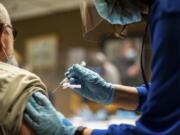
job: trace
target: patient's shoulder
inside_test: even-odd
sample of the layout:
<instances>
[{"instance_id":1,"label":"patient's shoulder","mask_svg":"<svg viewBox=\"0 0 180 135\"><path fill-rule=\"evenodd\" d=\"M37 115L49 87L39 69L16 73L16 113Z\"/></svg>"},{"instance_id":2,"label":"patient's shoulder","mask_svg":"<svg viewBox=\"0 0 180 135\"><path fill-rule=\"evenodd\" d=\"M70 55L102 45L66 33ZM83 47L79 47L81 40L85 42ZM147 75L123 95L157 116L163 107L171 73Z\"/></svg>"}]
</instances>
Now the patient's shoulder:
<instances>
[{"instance_id":1,"label":"patient's shoulder","mask_svg":"<svg viewBox=\"0 0 180 135\"><path fill-rule=\"evenodd\" d=\"M21 84L21 87L27 87L27 85L29 86L33 86L36 87L34 86L42 87L42 89L46 90L46 87L40 78L36 75L28 71L23 69L6 63L0 62L0 87L1 85L0 89L4 89L7 88L9 92L10 87L14 88L14 86L18 85L16 84Z\"/></svg>"},{"instance_id":2,"label":"patient's shoulder","mask_svg":"<svg viewBox=\"0 0 180 135\"><path fill-rule=\"evenodd\" d=\"M0 72L3 73L9 74L7 73L12 74L28 74L36 76L36 75L28 71L18 67L11 65L6 63L0 62Z\"/></svg>"},{"instance_id":3,"label":"patient's shoulder","mask_svg":"<svg viewBox=\"0 0 180 135\"><path fill-rule=\"evenodd\" d=\"M36 75L35 74L21 68L11 65L6 63L0 62L0 80L4 80L2 81L8 80L6 81L10 82L14 80L37 80L42 83L41 79Z\"/></svg>"}]
</instances>

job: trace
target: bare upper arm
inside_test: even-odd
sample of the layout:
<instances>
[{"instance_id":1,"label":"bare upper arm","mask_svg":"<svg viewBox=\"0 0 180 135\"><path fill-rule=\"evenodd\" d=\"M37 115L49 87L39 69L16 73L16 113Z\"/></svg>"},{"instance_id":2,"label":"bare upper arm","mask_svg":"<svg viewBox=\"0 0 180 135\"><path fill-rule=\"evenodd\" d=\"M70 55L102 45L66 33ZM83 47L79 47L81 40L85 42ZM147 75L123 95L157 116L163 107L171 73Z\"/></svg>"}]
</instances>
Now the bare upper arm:
<instances>
[{"instance_id":1,"label":"bare upper arm","mask_svg":"<svg viewBox=\"0 0 180 135\"><path fill-rule=\"evenodd\" d=\"M28 125L24 123L26 122L23 122L21 127L20 134L23 135L35 135L31 129L27 126Z\"/></svg>"}]
</instances>

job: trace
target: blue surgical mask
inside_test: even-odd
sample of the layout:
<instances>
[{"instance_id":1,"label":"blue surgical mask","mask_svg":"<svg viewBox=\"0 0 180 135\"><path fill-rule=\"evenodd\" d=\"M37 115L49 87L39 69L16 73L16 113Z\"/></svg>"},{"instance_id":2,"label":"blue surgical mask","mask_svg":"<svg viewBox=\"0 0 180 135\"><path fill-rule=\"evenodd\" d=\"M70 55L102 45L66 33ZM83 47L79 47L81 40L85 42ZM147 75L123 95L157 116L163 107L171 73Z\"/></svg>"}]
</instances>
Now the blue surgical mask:
<instances>
[{"instance_id":1,"label":"blue surgical mask","mask_svg":"<svg viewBox=\"0 0 180 135\"><path fill-rule=\"evenodd\" d=\"M6 63L17 66L16 62L14 61L13 57L8 57L8 58Z\"/></svg>"},{"instance_id":2,"label":"blue surgical mask","mask_svg":"<svg viewBox=\"0 0 180 135\"><path fill-rule=\"evenodd\" d=\"M17 60L14 58L16 57L10 56L9 57L3 48L3 51L5 55L7 60L6 63L11 65L18 66Z\"/></svg>"},{"instance_id":3,"label":"blue surgical mask","mask_svg":"<svg viewBox=\"0 0 180 135\"><path fill-rule=\"evenodd\" d=\"M131 24L136 22L140 22L142 20L141 16L141 12L139 11L133 13L131 17L129 17L123 16L119 14L112 10L113 7L108 7L107 2L106 4L105 0L95 0L95 6L98 13L101 17L109 22L109 23L113 24L117 24L124 25ZM112 11L114 12L111 12Z\"/></svg>"},{"instance_id":4,"label":"blue surgical mask","mask_svg":"<svg viewBox=\"0 0 180 135\"><path fill-rule=\"evenodd\" d=\"M128 60L135 60L137 56L137 53L135 49L129 49L126 53L125 55Z\"/></svg>"}]
</instances>

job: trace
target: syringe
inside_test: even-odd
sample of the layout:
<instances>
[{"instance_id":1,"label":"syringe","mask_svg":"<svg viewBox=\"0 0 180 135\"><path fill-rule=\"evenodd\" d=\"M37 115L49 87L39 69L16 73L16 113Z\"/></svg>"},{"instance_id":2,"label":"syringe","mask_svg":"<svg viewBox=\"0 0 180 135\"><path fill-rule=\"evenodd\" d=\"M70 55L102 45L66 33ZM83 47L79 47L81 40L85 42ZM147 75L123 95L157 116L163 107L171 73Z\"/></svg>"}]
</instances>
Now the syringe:
<instances>
[{"instance_id":1,"label":"syringe","mask_svg":"<svg viewBox=\"0 0 180 135\"><path fill-rule=\"evenodd\" d=\"M52 91L51 94L54 94L62 85L63 87L63 84L68 82L68 78L70 78L72 74L70 74L62 80L59 84L57 88ZM84 61L82 61L80 65L84 67L86 66L86 62ZM76 86L74 85L73 85L74 87ZM72 87L71 87L69 88L74 88ZM80 86L79 84L78 87ZM71 86L70 84L69 86Z\"/></svg>"}]
</instances>

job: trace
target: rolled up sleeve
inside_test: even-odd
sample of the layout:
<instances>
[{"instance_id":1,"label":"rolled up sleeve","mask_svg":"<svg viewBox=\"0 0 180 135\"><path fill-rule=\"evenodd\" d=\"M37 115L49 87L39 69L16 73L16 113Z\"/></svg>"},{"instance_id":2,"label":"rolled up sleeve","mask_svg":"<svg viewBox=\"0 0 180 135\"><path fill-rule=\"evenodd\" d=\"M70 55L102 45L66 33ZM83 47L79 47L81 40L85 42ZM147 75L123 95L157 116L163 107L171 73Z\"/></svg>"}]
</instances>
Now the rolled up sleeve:
<instances>
[{"instance_id":1,"label":"rolled up sleeve","mask_svg":"<svg viewBox=\"0 0 180 135\"><path fill-rule=\"evenodd\" d=\"M142 85L135 88L137 89L139 96L139 104L137 110L137 111L142 112L142 108L144 103L145 103L146 99L147 99L148 91L147 87L144 85ZM149 88L151 88L151 83L149 83Z\"/></svg>"}]
</instances>

